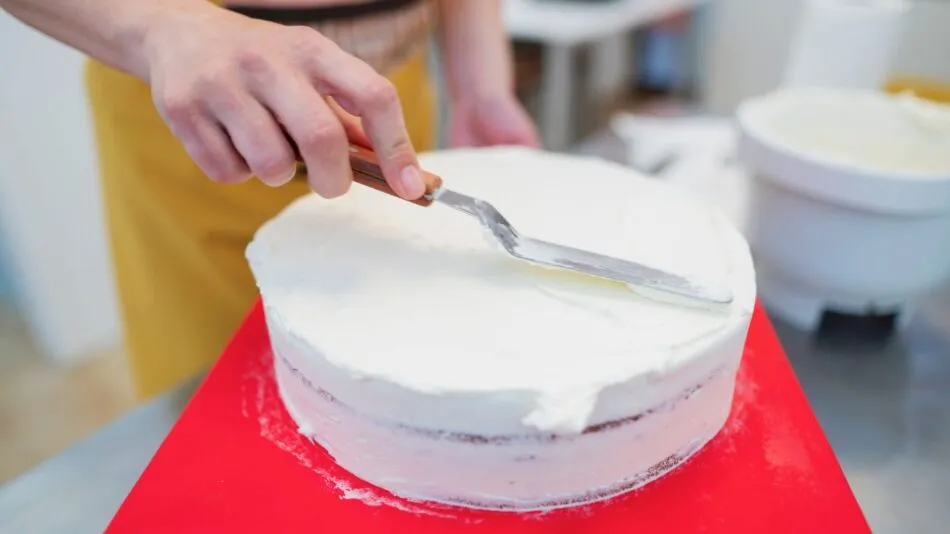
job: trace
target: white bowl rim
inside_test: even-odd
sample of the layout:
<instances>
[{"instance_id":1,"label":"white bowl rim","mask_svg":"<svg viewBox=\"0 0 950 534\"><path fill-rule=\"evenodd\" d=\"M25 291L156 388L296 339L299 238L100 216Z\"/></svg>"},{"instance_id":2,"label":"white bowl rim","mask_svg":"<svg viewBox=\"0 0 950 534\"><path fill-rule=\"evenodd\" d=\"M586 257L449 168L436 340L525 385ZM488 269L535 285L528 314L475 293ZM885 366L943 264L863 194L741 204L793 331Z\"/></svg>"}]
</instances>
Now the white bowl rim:
<instances>
[{"instance_id":1,"label":"white bowl rim","mask_svg":"<svg viewBox=\"0 0 950 534\"><path fill-rule=\"evenodd\" d=\"M913 186L915 181L921 185L938 183L944 181L950 181L950 169L946 172L893 171L880 169L875 167L842 160L834 157L796 148L781 142L761 123L760 114L771 106L773 97L778 94L790 91L820 95L848 96L866 98L875 98L884 101L893 96L879 91L847 88L797 87L795 88L784 88L744 100L738 107L735 116L740 129L757 143L770 150L819 166L844 172L882 180L902 180Z\"/></svg>"}]
</instances>

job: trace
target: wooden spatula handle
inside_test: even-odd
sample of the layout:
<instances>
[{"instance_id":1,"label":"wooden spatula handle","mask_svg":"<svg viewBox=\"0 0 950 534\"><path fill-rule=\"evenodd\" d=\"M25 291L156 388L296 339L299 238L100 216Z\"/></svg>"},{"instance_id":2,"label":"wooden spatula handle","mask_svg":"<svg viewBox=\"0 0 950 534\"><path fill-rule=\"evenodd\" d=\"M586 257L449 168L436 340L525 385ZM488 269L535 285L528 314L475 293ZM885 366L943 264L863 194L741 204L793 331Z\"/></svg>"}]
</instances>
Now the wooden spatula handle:
<instances>
[{"instance_id":1,"label":"wooden spatula handle","mask_svg":"<svg viewBox=\"0 0 950 534\"><path fill-rule=\"evenodd\" d=\"M400 198L385 180L376 154L372 151L356 145L350 145L350 160L353 173L354 181L377 190ZM433 194L442 186L442 179L436 175L422 170L422 175L426 188L424 196L411 202L423 206L430 206L433 201Z\"/></svg>"}]
</instances>

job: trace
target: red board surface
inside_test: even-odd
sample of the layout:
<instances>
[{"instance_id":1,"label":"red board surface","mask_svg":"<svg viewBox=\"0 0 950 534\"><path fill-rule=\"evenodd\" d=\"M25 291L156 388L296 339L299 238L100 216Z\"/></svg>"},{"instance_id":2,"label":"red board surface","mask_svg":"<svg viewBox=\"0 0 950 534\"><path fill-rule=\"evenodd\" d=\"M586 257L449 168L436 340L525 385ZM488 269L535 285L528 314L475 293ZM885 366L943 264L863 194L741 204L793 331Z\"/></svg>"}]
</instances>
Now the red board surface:
<instances>
[{"instance_id":1,"label":"red board surface","mask_svg":"<svg viewBox=\"0 0 950 534\"><path fill-rule=\"evenodd\" d=\"M686 533L866 533L870 531L830 447L813 414L761 307L755 313L741 369L732 412L724 430L689 462L656 482L607 502L544 513L520 514L469 510L400 500L347 474L320 448L299 435L276 395L271 351L259 303L201 386L112 521L107 533L241 533L245 532L384 533L601 534L643 532Z\"/></svg>"}]
</instances>

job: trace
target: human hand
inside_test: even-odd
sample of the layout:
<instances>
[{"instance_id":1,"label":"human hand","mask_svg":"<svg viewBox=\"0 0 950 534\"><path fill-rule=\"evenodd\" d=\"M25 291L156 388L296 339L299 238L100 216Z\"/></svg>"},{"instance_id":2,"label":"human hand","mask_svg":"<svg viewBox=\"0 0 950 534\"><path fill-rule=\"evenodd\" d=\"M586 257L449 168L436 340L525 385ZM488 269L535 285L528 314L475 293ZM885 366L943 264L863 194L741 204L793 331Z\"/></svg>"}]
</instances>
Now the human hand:
<instances>
[{"instance_id":1,"label":"human hand","mask_svg":"<svg viewBox=\"0 0 950 534\"><path fill-rule=\"evenodd\" d=\"M309 27L292 27L251 19L210 5L199 17L195 13L169 14L152 24L144 45L154 103L164 120L208 177L219 182L243 182L253 175L269 185L280 186L294 177L298 155L307 165L310 188L327 199L344 194L353 180L349 162L349 141L373 147L388 184L404 199L417 199L425 193L418 162L405 125L395 86L365 63L343 52L337 45Z\"/></svg>"},{"instance_id":2,"label":"human hand","mask_svg":"<svg viewBox=\"0 0 950 534\"><path fill-rule=\"evenodd\" d=\"M535 126L524 108L513 94L507 93L488 97L483 96L476 98L462 98L453 105L449 123L449 143L456 147L475 147L499 145L520 145L538 148L541 144Z\"/></svg>"}]
</instances>

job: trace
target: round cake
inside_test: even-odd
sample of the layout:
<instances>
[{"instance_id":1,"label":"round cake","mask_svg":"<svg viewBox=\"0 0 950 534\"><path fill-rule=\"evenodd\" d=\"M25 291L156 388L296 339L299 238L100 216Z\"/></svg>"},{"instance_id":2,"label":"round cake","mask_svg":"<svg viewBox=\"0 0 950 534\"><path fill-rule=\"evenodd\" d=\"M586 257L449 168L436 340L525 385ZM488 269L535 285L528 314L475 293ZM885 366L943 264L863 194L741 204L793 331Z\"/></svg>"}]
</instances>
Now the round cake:
<instances>
[{"instance_id":1,"label":"round cake","mask_svg":"<svg viewBox=\"0 0 950 534\"><path fill-rule=\"evenodd\" d=\"M443 177L447 188L492 202L522 234L646 264L732 289L731 305L703 306L580 274L537 267L511 257L493 243L476 219L437 203L424 208L360 186L332 201L311 194L298 200L261 228L246 252L262 295L281 398L302 433L325 448L339 465L365 481L405 498L500 510L536 510L600 500L640 486L668 472L699 450L721 429L727 418L756 294L753 265L746 241L721 214L684 192L603 160L508 147L437 152L421 156L424 168Z\"/></svg>"}]
</instances>

